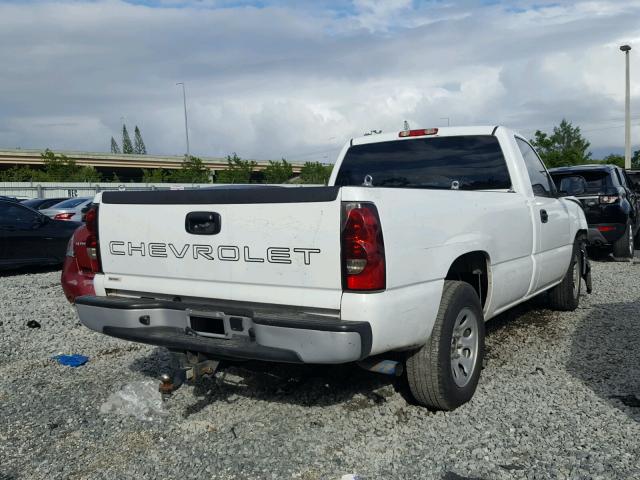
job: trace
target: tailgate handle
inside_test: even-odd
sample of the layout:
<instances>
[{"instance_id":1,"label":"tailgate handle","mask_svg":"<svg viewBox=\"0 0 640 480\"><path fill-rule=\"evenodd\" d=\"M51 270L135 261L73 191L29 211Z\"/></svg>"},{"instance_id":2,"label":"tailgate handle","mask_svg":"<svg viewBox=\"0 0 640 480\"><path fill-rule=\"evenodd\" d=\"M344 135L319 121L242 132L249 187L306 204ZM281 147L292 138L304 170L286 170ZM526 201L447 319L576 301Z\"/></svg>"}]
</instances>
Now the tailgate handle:
<instances>
[{"instance_id":1,"label":"tailgate handle","mask_svg":"<svg viewBox=\"0 0 640 480\"><path fill-rule=\"evenodd\" d=\"M188 233L199 235L214 235L219 233L221 229L221 219L220 214L213 212L191 212L186 215L185 222L185 228Z\"/></svg>"}]
</instances>

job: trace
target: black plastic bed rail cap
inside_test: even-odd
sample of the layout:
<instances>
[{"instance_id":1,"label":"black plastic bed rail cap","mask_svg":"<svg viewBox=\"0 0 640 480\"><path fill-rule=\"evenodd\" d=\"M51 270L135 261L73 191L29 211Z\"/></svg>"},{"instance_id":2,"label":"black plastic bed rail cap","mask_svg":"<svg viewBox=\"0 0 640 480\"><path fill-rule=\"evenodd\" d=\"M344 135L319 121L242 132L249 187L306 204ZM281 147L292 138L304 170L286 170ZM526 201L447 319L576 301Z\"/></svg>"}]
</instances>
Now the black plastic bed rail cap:
<instances>
[{"instance_id":1,"label":"black plastic bed rail cap","mask_svg":"<svg viewBox=\"0 0 640 480\"><path fill-rule=\"evenodd\" d=\"M167 205L232 204L300 203L329 202L336 200L340 187L333 186L309 187L264 187L256 188L251 185L246 188L230 188L220 187L189 190L157 191L145 191L103 192L102 197L102 203L109 204Z\"/></svg>"}]
</instances>

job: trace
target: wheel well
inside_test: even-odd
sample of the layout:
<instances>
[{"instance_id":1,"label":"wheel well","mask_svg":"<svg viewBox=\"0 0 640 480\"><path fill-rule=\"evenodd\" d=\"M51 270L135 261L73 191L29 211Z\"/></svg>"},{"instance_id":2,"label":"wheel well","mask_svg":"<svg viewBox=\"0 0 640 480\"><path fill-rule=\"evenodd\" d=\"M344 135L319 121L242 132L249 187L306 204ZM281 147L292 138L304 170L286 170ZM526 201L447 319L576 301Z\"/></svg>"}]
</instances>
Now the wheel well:
<instances>
[{"instance_id":1,"label":"wheel well","mask_svg":"<svg viewBox=\"0 0 640 480\"><path fill-rule=\"evenodd\" d=\"M588 233L586 229L581 229L577 231L576 235L576 239L580 237L584 237L584 240L587 240Z\"/></svg>"},{"instance_id":2,"label":"wheel well","mask_svg":"<svg viewBox=\"0 0 640 480\"><path fill-rule=\"evenodd\" d=\"M460 256L453 262L444 280L454 280L463 281L470 284L476 291L484 308L488 296L489 278L489 258L487 253L482 251L473 251Z\"/></svg>"}]
</instances>

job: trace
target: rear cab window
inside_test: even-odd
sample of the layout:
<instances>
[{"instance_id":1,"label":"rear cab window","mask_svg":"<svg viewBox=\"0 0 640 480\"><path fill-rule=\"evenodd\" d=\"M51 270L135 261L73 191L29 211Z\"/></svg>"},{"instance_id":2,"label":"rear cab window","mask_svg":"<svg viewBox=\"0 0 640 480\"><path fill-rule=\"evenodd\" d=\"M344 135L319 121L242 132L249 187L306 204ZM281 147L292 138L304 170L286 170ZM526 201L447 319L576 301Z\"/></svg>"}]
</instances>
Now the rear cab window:
<instances>
[{"instance_id":1,"label":"rear cab window","mask_svg":"<svg viewBox=\"0 0 640 480\"><path fill-rule=\"evenodd\" d=\"M504 156L498 140L494 135L470 135L466 136L434 137L391 141L351 146L346 154L336 178L335 186L356 186L369 185L374 187L476 190L509 190L512 185Z\"/></svg>"},{"instance_id":2,"label":"rear cab window","mask_svg":"<svg viewBox=\"0 0 640 480\"><path fill-rule=\"evenodd\" d=\"M586 182L586 186L584 195L605 195L615 191L615 187L612 181L609 171L605 170L569 170L571 171L559 172L554 172L551 174L555 184L559 189L563 178L576 176L580 176L584 178Z\"/></svg>"}]
</instances>

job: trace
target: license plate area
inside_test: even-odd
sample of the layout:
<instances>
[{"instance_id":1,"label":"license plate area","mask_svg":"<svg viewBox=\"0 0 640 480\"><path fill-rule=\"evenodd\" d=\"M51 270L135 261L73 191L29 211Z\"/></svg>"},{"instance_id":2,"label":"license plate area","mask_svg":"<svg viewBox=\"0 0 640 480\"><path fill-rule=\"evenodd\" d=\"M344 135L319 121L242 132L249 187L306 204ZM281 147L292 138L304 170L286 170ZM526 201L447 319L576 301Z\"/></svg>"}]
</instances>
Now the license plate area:
<instances>
[{"instance_id":1,"label":"license plate area","mask_svg":"<svg viewBox=\"0 0 640 480\"><path fill-rule=\"evenodd\" d=\"M208 334L218 336L226 336L223 318L209 317L190 315L190 327L195 331L202 334Z\"/></svg>"},{"instance_id":2,"label":"license plate area","mask_svg":"<svg viewBox=\"0 0 640 480\"><path fill-rule=\"evenodd\" d=\"M249 337L252 324L251 318L243 316L225 314L224 312L207 312L187 310L188 320L188 324L193 331L200 335L218 338L230 338L234 336L244 336Z\"/></svg>"}]
</instances>

